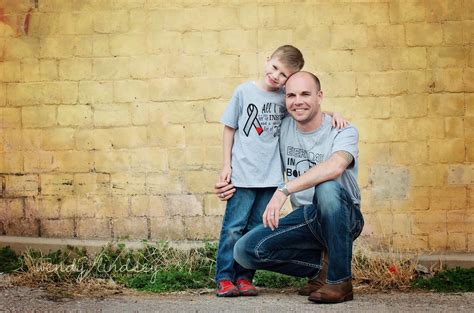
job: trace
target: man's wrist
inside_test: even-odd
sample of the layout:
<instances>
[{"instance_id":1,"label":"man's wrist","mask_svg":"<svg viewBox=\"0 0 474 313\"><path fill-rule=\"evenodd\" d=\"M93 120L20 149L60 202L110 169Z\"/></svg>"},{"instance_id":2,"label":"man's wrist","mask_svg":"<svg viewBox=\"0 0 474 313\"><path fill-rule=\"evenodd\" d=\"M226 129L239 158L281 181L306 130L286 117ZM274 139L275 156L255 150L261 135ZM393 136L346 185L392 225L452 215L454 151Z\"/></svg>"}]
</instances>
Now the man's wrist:
<instances>
[{"instance_id":1,"label":"man's wrist","mask_svg":"<svg viewBox=\"0 0 474 313\"><path fill-rule=\"evenodd\" d=\"M284 185L283 186L278 188L277 190L281 192L286 196L288 197L291 194L288 189L286 184Z\"/></svg>"}]
</instances>

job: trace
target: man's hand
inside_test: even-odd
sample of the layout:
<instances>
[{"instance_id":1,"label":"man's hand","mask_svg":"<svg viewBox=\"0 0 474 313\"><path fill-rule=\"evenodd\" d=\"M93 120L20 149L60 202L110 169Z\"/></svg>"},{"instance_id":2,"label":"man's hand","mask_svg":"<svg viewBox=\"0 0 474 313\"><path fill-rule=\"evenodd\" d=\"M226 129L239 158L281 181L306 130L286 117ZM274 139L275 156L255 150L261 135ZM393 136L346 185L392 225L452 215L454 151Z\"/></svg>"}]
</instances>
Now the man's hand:
<instances>
[{"instance_id":1,"label":"man's hand","mask_svg":"<svg viewBox=\"0 0 474 313\"><path fill-rule=\"evenodd\" d=\"M232 184L225 181L220 181L215 184L214 189L214 193L218 196L221 201L226 201L231 198L236 190Z\"/></svg>"},{"instance_id":2,"label":"man's hand","mask_svg":"<svg viewBox=\"0 0 474 313\"><path fill-rule=\"evenodd\" d=\"M270 200L262 217L263 221L264 227L270 227L274 231L278 226L280 215L280 211L287 199L287 197L282 191L276 190L271 200Z\"/></svg>"}]
</instances>

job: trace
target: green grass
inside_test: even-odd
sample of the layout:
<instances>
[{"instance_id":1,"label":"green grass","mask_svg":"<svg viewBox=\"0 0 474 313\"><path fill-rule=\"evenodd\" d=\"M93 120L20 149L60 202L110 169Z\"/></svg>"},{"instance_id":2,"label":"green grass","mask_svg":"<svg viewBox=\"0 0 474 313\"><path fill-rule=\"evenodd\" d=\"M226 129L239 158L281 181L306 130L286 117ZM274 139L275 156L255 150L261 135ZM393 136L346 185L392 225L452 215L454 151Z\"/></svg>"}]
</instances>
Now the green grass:
<instances>
[{"instance_id":1,"label":"green grass","mask_svg":"<svg viewBox=\"0 0 474 313\"><path fill-rule=\"evenodd\" d=\"M10 273L15 271L19 269L21 266L21 261L19 256L17 256L15 252L8 246L0 248L0 272L6 273Z\"/></svg>"},{"instance_id":2,"label":"green grass","mask_svg":"<svg viewBox=\"0 0 474 313\"><path fill-rule=\"evenodd\" d=\"M436 273L433 277L427 279L419 278L413 281L412 286L415 288L431 290L439 292L474 292L474 268L466 269L457 267L458 268L450 269Z\"/></svg>"}]
</instances>

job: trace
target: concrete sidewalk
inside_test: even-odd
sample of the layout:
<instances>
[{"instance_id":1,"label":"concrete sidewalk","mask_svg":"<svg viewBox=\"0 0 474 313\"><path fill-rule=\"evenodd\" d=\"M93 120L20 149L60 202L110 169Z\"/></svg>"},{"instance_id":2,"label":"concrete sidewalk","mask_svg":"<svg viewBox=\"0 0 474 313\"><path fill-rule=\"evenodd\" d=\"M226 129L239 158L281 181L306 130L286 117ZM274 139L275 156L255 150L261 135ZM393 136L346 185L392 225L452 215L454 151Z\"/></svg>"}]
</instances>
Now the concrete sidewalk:
<instances>
[{"instance_id":1,"label":"concrete sidewalk","mask_svg":"<svg viewBox=\"0 0 474 313\"><path fill-rule=\"evenodd\" d=\"M280 290L261 290L259 297L217 298L213 293L201 294L170 294L166 295L150 294L144 294L135 292L103 298L62 298L52 297L42 290L15 286L4 282L0 284L0 312L29 312L33 311L44 312L144 312L269 312L273 313L282 312L421 312L474 312L474 293L459 293L447 294L425 293L376 293L372 294L356 293L354 301L339 304L327 305L314 304L290 291L281 292Z\"/></svg>"}]
</instances>

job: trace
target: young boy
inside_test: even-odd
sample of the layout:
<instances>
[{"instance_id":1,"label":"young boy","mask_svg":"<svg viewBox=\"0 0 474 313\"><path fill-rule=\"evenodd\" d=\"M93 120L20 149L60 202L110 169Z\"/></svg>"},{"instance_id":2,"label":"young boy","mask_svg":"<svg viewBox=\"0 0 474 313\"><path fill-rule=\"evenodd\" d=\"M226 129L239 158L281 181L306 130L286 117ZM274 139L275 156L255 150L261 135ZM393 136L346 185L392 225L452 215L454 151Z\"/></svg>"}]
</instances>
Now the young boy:
<instances>
[{"instance_id":1,"label":"young boy","mask_svg":"<svg viewBox=\"0 0 474 313\"><path fill-rule=\"evenodd\" d=\"M256 226L262 223L262 216L269 201L277 188L284 185L282 172L282 167L278 143L281 120L286 114L286 110L284 92L282 88L289 76L302 68L304 64L303 55L298 49L290 45L285 45L276 49L267 60L264 70L264 76L260 81L243 83L237 87L224 113L221 118L221 122L225 125L223 142L224 152L224 164L220 176L220 181L232 182L236 189L232 197L228 200L222 226L219 243L216 268L217 296L226 297L242 295L247 296L257 295L257 291L252 282L255 271L245 269L233 260L233 249L236 242L247 232Z\"/></svg>"}]
</instances>

